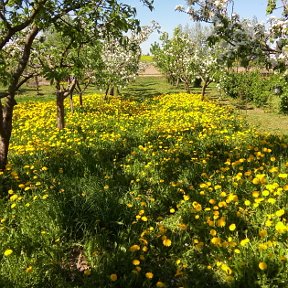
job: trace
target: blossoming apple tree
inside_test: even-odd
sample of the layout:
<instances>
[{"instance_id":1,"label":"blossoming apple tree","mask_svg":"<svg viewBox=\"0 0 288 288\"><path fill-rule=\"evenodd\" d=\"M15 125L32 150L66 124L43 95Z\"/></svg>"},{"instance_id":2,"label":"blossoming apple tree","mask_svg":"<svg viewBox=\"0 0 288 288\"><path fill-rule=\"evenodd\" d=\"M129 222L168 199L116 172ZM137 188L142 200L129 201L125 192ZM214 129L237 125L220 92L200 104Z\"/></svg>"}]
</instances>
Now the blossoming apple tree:
<instances>
[{"instance_id":1,"label":"blossoming apple tree","mask_svg":"<svg viewBox=\"0 0 288 288\"><path fill-rule=\"evenodd\" d=\"M268 15L271 15L266 24L257 23L257 25L251 25L251 22L241 18L234 10L234 0L219 0L215 1L209 0L187 0L187 8L180 5L176 6L176 10L184 12L188 14L196 21L202 21L212 23L214 27L214 32L210 39L211 44L224 40L229 46L232 52L230 55L234 55L235 58L245 59L258 58L265 59L266 65L272 68L283 72L287 74L286 68L288 64L288 0L283 0L279 1L275 0L267 0L267 7L266 11ZM276 11L282 10L281 15L276 17L271 14ZM246 28L248 24L249 29Z\"/></svg>"},{"instance_id":2,"label":"blossoming apple tree","mask_svg":"<svg viewBox=\"0 0 288 288\"><path fill-rule=\"evenodd\" d=\"M187 92L190 92L190 88L196 78L200 78L202 82L202 101L204 98L205 92L208 86L214 79L217 72L222 64L218 60L218 52L219 50L217 46L209 47L208 43L206 40L211 33L210 29L199 26L196 26L185 31L180 27L176 28L171 39L169 39L169 35L165 32L160 38L162 42L160 46L158 43L153 45L151 51L154 57L154 60L159 68L173 84L178 85L180 81L184 83L185 88Z\"/></svg>"},{"instance_id":3,"label":"blossoming apple tree","mask_svg":"<svg viewBox=\"0 0 288 288\"><path fill-rule=\"evenodd\" d=\"M161 44L157 43L154 43L151 48L151 53L152 51L154 61L159 69L166 77L170 83L174 85L178 85L180 81L184 83L186 91L190 93L190 87L191 83L195 78L195 74L192 68L193 43L191 38L189 37L188 33L183 32L180 27L176 27L173 32L172 38L169 38L169 34L165 32L160 36Z\"/></svg>"},{"instance_id":4,"label":"blossoming apple tree","mask_svg":"<svg viewBox=\"0 0 288 288\"><path fill-rule=\"evenodd\" d=\"M96 39L100 32L106 34L116 35L123 31L128 31L130 28L139 26L139 21L135 19L135 9L128 5L119 3L117 0L106 0L102 1L94 0L86 0L76 1L72 0L62 1L51 0L25 1L6 1L0 1L0 80L5 87L0 93L0 169L4 169L7 162L7 158L10 139L12 131L12 121L14 106L17 104L15 98L17 91L29 78L24 75L28 64L35 39L44 31L52 25L58 24L56 29L73 34L79 27L78 23L89 23L86 27L89 31L93 31ZM12 51L11 56L15 56L14 61L15 65L11 66L11 58L6 56L8 50ZM140 0L150 8L152 8L153 0ZM17 53L12 52L15 41L21 43L21 47L16 47ZM68 14L73 18L73 22L66 23L65 18ZM18 41L21 37L22 41Z\"/></svg>"},{"instance_id":5,"label":"blossoming apple tree","mask_svg":"<svg viewBox=\"0 0 288 288\"><path fill-rule=\"evenodd\" d=\"M151 33L159 29L159 25L157 22L153 22L149 25L142 27L140 31L131 31L131 35L124 38L106 38L102 47L101 57L102 61L101 78L96 79L96 84L105 87L106 95L117 95L120 88L124 87L137 76L140 68L141 44L146 40L147 40Z\"/></svg>"}]
</instances>

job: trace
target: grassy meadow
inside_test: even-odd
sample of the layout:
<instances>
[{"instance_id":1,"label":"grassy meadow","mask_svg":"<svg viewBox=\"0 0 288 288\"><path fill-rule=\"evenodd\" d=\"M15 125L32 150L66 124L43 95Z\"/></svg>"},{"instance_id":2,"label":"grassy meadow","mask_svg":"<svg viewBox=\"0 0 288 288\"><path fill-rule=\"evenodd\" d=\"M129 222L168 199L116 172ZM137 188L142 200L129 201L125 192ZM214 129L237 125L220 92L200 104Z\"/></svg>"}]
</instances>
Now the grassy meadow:
<instances>
[{"instance_id":1,"label":"grassy meadow","mask_svg":"<svg viewBox=\"0 0 288 288\"><path fill-rule=\"evenodd\" d=\"M251 127L230 108L207 101L201 102L199 94L187 94L164 83L158 86L148 78L125 89L122 97L112 98L105 102L102 95L91 90L84 98L84 107L78 107L76 96L74 113L70 113L68 100L66 108L66 128L61 131L56 130L55 111L55 101L53 97L39 96L43 101L31 101L37 96L22 97L15 109L14 126L7 169L1 173L0 222L0 288L45 287L123 287L183 287L187 288L217 287L222 288L243 287L276 288L287 287L288 280L287 271L288 266L287 243L288 140L286 135L279 136L259 132Z\"/></svg>"}]
</instances>

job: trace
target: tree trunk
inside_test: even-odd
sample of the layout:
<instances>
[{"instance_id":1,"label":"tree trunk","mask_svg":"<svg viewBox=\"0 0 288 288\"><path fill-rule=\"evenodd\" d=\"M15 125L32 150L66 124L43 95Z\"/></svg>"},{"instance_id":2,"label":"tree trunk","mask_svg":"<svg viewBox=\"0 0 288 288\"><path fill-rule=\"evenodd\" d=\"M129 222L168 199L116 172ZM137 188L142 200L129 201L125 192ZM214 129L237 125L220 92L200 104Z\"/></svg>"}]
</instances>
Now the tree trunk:
<instances>
[{"instance_id":1,"label":"tree trunk","mask_svg":"<svg viewBox=\"0 0 288 288\"><path fill-rule=\"evenodd\" d=\"M0 169L5 169L7 162L8 152L10 140L12 132L12 121L14 106L17 104L15 100L15 96L16 92L21 86L25 82L29 79L29 77L24 79L24 81L20 80L29 60L32 44L39 31L39 27L33 26L30 32L26 36L24 44L22 53L18 63L15 68L11 76L11 80L8 87L8 91L6 95L6 102L4 106L0 101Z\"/></svg>"},{"instance_id":2,"label":"tree trunk","mask_svg":"<svg viewBox=\"0 0 288 288\"><path fill-rule=\"evenodd\" d=\"M188 84L191 84L187 81L184 82L186 92L190 94L191 90L190 92L190 85Z\"/></svg>"},{"instance_id":3,"label":"tree trunk","mask_svg":"<svg viewBox=\"0 0 288 288\"><path fill-rule=\"evenodd\" d=\"M14 95L9 95L4 107L0 101L0 170L4 170L7 163L8 152L10 140L12 132L12 121L14 106L17 104L14 98Z\"/></svg>"},{"instance_id":4,"label":"tree trunk","mask_svg":"<svg viewBox=\"0 0 288 288\"><path fill-rule=\"evenodd\" d=\"M209 85L208 82L204 82L202 87L201 100L202 101L204 101L206 89L208 86Z\"/></svg>"},{"instance_id":5,"label":"tree trunk","mask_svg":"<svg viewBox=\"0 0 288 288\"><path fill-rule=\"evenodd\" d=\"M69 96L70 104L70 108L72 115L74 112L74 107L73 98L73 94L72 92Z\"/></svg>"},{"instance_id":6,"label":"tree trunk","mask_svg":"<svg viewBox=\"0 0 288 288\"><path fill-rule=\"evenodd\" d=\"M40 89L39 80L38 76L35 76L35 82L36 86L37 96L41 95L40 94Z\"/></svg>"},{"instance_id":7,"label":"tree trunk","mask_svg":"<svg viewBox=\"0 0 288 288\"><path fill-rule=\"evenodd\" d=\"M83 107L83 94L81 90L79 93L79 103L80 107Z\"/></svg>"},{"instance_id":8,"label":"tree trunk","mask_svg":"<svg viewBox=\"0 0 288 288\"><path fill-rule=\"evenodd\" d=\"M65 125L65 116L64 105L64 101L65 97L64 96L64 92L60 91L58 91L56 92L56 96L57 114L57 128L60 130L64 129Z\"/></svg>"}]
</instances>

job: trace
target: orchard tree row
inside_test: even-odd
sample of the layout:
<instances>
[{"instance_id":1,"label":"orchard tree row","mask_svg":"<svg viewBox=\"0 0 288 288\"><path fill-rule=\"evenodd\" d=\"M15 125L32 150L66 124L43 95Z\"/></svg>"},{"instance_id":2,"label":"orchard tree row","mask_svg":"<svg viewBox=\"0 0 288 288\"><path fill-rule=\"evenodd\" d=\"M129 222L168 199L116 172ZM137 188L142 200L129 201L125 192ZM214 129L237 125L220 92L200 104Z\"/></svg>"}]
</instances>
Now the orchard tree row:
<instances>
[{"instance_id":1,"label":"orchard tree row","mask_svg":"<svg viewBox=\"0 0 288 288\"><path fill-rule=\"evenodd\" d=\"M190 88L198 78L202 84L202 101L204 98L206 89L210 83L214 81L217 75L222 68L223 64L220 60L220 45L210 46L208 44L207 37L213 32L210 28L199 25L195 25L195 27L189 28L188 26L184 28L180 26L175 29L171 38L170 39L168 33L163 33L160 38L161 43L156 43L152 45L151 51L154 57L154 60L157 66L166 77L171 84L178 86L180 82L184 84L186 91L190 94Z\"/></svg>"},{"instance_id":2,"label":"orchard tree row","mask_svg":"<svg viewBox=\"0 0 288 288\"><path fill-rule=\"evenodd\" d=\"M0 82L6 88L0 94L0 169L4 169L7 162L7 157L12 128L13 109L16 104L15 96L20 87L30 79L36 76L42 75L53 83L55 87L57 108L57 125L59 129L64 128L64 99L73 94L75 88L81 93L89 83L93 82L106 87L107 94L117 87L124 85L137 74L140 55L140 43L145 40L151 31L155 28L154 24L141 30L139 21L135 18L136 14L135 8L115 0L64 1L44 0L31 1L3 0L0 4ZM153 0L139 0L150 9L152 9Z\"/></svg>"},{"instance_id":3,"label":"orchard tree row","mask_svg":"<svg viewBox=\"0 0 288 288\"><path fill-rule=\"evenodd\" d=\"M288 74L287 70L288 60L288 7L287 0L277 1L269 0L267 3L267 14L269 15L276 11L282 13L279 17L271 16L267 23L260 23L255 19L241 19L239 15L234 11L234 1L230 0L221 0L217 1L203 0L187 0L187 7L177 5L176 10L190 15L193 20L197 22L204 22L211 25L202 26L198 23L191 28L187 27L177 27L171 38L167 33L163 33L160 39L161 43L155 43L152 47L151 51L154 56L154 60L157 66L172 84L178 85L180 81L183 82L188 93L196 78L202 81L202 99L204 99L206 89L212 81L216 81L221 85L225 87L227 78L226 72L236 63L242 67L247 69L252 66L257 66L263 68L272 69L281 75L287 87L288 79Z\"/></svg>"}]
</instances>

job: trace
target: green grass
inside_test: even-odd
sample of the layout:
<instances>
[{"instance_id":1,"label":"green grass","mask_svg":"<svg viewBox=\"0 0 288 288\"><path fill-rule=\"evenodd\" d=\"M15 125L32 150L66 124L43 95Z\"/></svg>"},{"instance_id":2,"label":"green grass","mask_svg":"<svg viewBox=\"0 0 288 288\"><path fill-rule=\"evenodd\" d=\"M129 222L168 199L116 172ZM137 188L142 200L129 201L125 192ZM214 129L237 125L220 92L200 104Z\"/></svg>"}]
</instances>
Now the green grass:
<instances>
[{"instance_id":1,"label":"green grass","mask_svg":"<svg viewBox=\"0 0 288 288\"><path fill-rule=\"evenodd\" d=\"M153 61L153 56L147 55L141 55L140 61L148 63L152 63Z\"/></svg>"},{"instance_id":2,"label":"green grass","mask_svg":"<svg viewBox=\"0 0 288 288\"><path fill-rule=\"evenodd\" d=\"M131 96L138 91L133 99L112 98L106 103L101 96L86 95L85 106L81 109L76 105L74 115L67 111L67 128L61 132L54 128L54 101L36 104L22 103L15 110L15 128L11 144L10 165L1 177L0 225L0 288L56 287L92 287L161 287L162 283L167 287L197 287L241 288L284 287L287 280L286 238L285 229L278 225L286 220L288 156L287 151L288 141L277 137L266 137L248 129L229 108L199 101L199 97L180 93L159 97L157 85L150 79L140 79L130 89ZM158 78L164 91L171 92L170 85ZM261 270L258 265L263 262L267 265L267 269ZM265 189L270 195L260 196ZM143 96L138 90L141 84L143 88ZM235 223L235 230L228 227ZM10 249L13 254L5 255ZM255 198L255 190L260 195Z\"/></svg>"},{"instance_id":3,"label":"green grass","mask_svg":"<svg viewBox=\"0 0 288 288\"><path fill-rule=\"evenodd\" d=\"M260 131L280 135L288 135L288 124L287 126L288 116L278 114L277 110L279 99L276 97L272 97L269 102L269 107L259 108L255 109L248 103L241 103L238 101L220 95L214 84L212 83L207 90L207 98L221 105L225 105L233 107L238 110L240 115L243 115L248 123ZM158 95L176 93L185 91L183 85L177 87L170 85L164 77L152 77L139 77L127 87L121 90L121 94L124 98L142 101L148 98L152 98ZM40 85L40 95L37 95L36 87L31 85L29 86L25 85L20 90L16 98L17 102L20 103L28 101L37 102L44 102L56 99L55 98L55 87L48 85ZM94 93L105 93L94 86L89 86L85 94ZM195 94L201 94L201 88L192 88L191 92ZM141 56L145 59L152 59L152 56ZM77 97L74 96L75 102L77 102Z\"/></svg>"}]
</instances>

